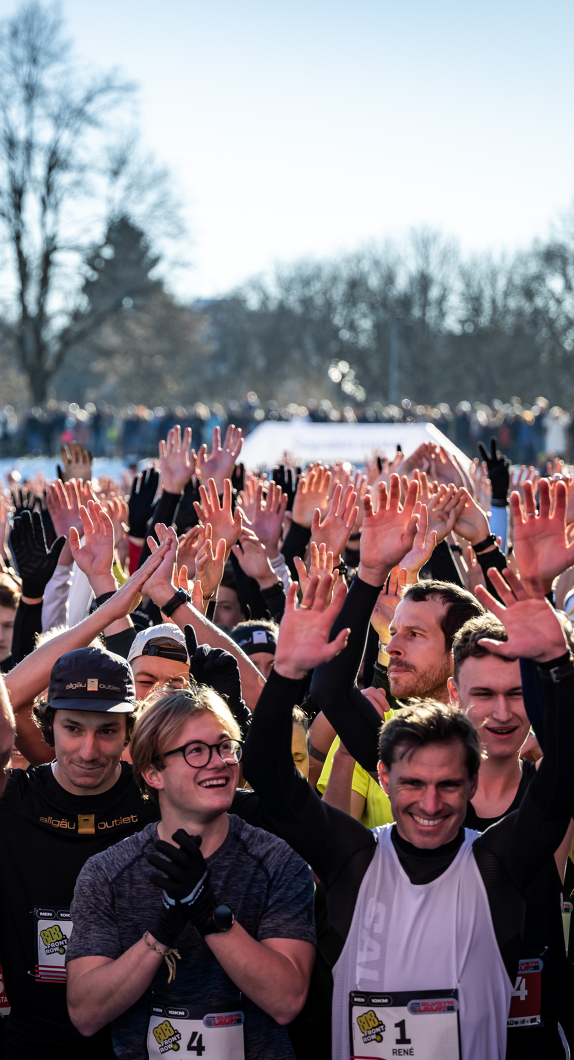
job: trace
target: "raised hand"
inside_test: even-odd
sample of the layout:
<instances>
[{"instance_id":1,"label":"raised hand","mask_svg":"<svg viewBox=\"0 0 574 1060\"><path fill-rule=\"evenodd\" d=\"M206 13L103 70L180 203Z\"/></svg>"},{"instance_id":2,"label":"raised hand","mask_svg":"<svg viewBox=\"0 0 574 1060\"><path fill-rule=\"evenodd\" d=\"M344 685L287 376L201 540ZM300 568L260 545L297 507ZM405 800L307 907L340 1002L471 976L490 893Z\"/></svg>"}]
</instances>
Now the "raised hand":
<instances>
[{"instance_id":1,"label":"raised hand","mask_svg":"<svg viewBox=\"0 0 574 1060\"><path fill-rule=\"evenodd\" d=\"M118 496L112 496L107 498L103 505L113 524L115 549L119 549L128 531L128 521L129 515L127 502L122 498Z\"/></svg>"},{"instance_id":2,"label":"raised hand","mask_svg":"<svg viewBox=\"0 0 574 1060\"><path fill-rule=\"evenodd\" d=\"M80 479L84 481L91 481L92 473L92 453L80 443L76 442L72 442L68 445L61 446L61 455L62 465L57 465L57 472L60 479L64 482L68 482L72 479Z\"/></svg>"},{"instance_id":3,"label":"raised hand","mask_svg":"<svg viewBox=\"0 0 574 1060\"><path fill-rule=\"evenodd\" d=\"M373 500L369 495L365 499L365 517L360 547L360 556L359 577L371 585L382 586L393 568L401 563L403 558L413 547L419 519L413 514L418 494L418 481L411 481L403 506L400 502L400 481L398 475L392 474L389 492L384 482L378 485L378 510L373 512Z\"/></svg>"},{"instance_id":4,"label":"raised hand","mask_svg":"<svg viewBox=\"0 0 574 1060\"><path fill-rule=\"evenodd\" d=\"M192 431L190 427L185 428L182 442L181 429L179 424L168 431L167 440L159 442L159 459L162 487L167 493L180 495L196 470L196 453L191 448Z\"/></svg>"},{"instance_id":5,"label":"raised hand","mask_svg":"<svg viewBox=\"0 0 574 1060\"><path fill-rule=\"evenodd\" d=\"M418 526L412 549L404 556L401 562L401 569L406 570L409 584L416 582L420 570L430 559L436 545L437 535L436 530L428 531L428 515L426 505L417 502L414 512L418 517Z\"/></svg>"},{"instance_id":6,"label":"raised hand","mask_svg":"<svg viewBox=\"0 0 574 1060\"><path fill-rule=\"evenodd\" d=\"M455 486L462 487L466 487L470 486L470 481L468 477L453 454L447 452L445 448L441 446L434 446L430 464L430 476L440 484L448 485L452 482Z\"/></svg>"},{"instance_id":7,"label":"raised hand","mask_svg":"<svg viewBox=\"0 0 574 1060\"><path fill-rule=\"evenodd\" d=\"M11 491L12 502L14 509L14 514L16 517L22 515L24 511L33 512L39 499L35 492L24 485L20 487L14 486Z\"/></svg>"},{"instance_id":8,"label":"raised hand","mask_svg":"<svg viewBox=\"0 0 574 1060\"><path fill-rule=\"evenodd\" d=\"M337 570L333 573L333 553L327 550L326 546L323 542L319 547L312 541L310 545L310 557L309 569L307 570L303 561L298 556L294 557L294 562L298 576L300 588L303 594L308 586L311 579L315 576L322 576L325 572L333 575L333 590L335 589L339 576L339 571ZM332 597L328 597L328 603Z\"/></svg>"},{"instance_id":9,"label":"raised hand","mask_svg":"<svg viewBox=\"0 0 574 1060\"><path fill-rule=\"evenodd\" d=\"M280 464L273 469L272 476L274 482L281 492L287 495L287 511L292 511L294 499L301 473L301 467L293 468L284 464Z\"/></svg>"},{"instance_id":10,"label":"raised hand","mask_svg":"<svg viewBox=\"0 0 574 1060\"><path fill-rule=\"evenodd\" d=\"M237 459L241 451L243 440L242 430L232 425L228 425L223 447L221 443L220 427L214 427L211 451L208 456L207 445L203 444L197 455L196 469L204 483L209 479L213 479L216 483L218 495L222 495L225 480L230 480Z\"/></svg>"},{"instance_id":11,"label":"raised hand","mask_svg":"<svg viewBox=\"0 0 574 1060\"><path fill-rule=\"evenodd\" d=\"M156 605L160 608L171 599L176 590L178 550L178 540L174 529L158 522L155 527L159 542L159 546L152 536L148 536L147 541L150 550L154 555L161 547L162 553L162 559L161 564L155 566L149 578L143 586L142 593L151 598Z\"/></svg>"},{"instance_id":12,"label":"raised hand","mask_svg":"<svg viewBox=\"0 0 574 1060\"><path fill-rule=\"evenodd\" d=\"M82 531L82 521L80 515L80 500L77 482L73 479L64 484L60 479L56 479L47 490L46 504L57 534L67 536L71 528L75 527L78 531Z\"/></svg>"},{"instance_id":13,"label":"raised hand","mask_svg":"<svg viewBox=\"0 0 574 1060\"><path fill-rule=\"evenodd\" d=\"M467 573L466 577L468 590L474 594L478 585L486 587L486 583L482 569L471 546L466 546L466 559Z\"/></svg>"},{"instance_id":14,"label":"raised hand","mask_svg":"<svg viewBox=\"0 0 574 1060\"><path fill-rule=\"evenodd\" d=\"M431 496L427 506L428 514L428 525L429 531L433 530L437 533L436 544L441 543L454 528L458 517L461 513L465 503L465 499L460 497L459 491L452 484L448 487L442 486L438 488L438 492Z\"/></svg>"},{"instance_id":15,"label":"raised hand","mask_svg":"<svg viewBox=\"0 0 574 1060\"><path fill-rule=\"evenodd\" d=\"M533 491L536 491L537 486L540 476L538 470L533 466L520 465L521 467L511 472L510 481L510 487L511 491L517 491L523 499L523 487L526 481L531 482Z\"/></svg>"},{"instance_id":16,"label":"raised hand","mask_svg":"<svg viewBox=\"0 0 574 1060\"><path fill-rule=\"evenodd\" d=\"M392 468L391 471L396 471L400 476L405 475L410 478L416 469L429 472L434 450L434 445L430 442L423 442L418 447L408 458L402 457L396 468Z\"/></svg>"},{"instance_id":17,"label":"raised hand","mask_svg":"<svg viewBox=\"0 0 574 1060\"><path fill-rule=\"evenodd\" d=\"M312 521L312 540L318 545L324 544L328 551L332 552L336 566L340 563L342 553L349 539L359 513L356 503L357 495L352 486L347 486L343 494L343 486L338 483L335 488L329 509L322 522L320 510L316 509Z\"/></svg>"},{"instance_id":18,"label":"raised hand","mask_svg":"<svg viewBox=\"0 0 574 1060\"><path fill-rule=\"evenodd\" d=\"M556 482L554 489L554 505L552 506L550 484L546 478L539 481L539 513L536 509L532 484L527 481L523 484L524 498L524 508L517 492L511 495L510 502L513 524L513 540L515 558L522 580L540 579L546 593L550 591L554 578L574 564L574 544L568 544L566 532L566 488L564 482Z\"/></svg>"},{"instance_id":19,"label":"raised hand","mask_svg":"<svg viewBox=\"0 0 574 1060\"><path fill-rule=\"evenodd\" d=\"M545 598L544 591L539 582L531 579L528 594L519 578L506 567L504 577L493 567L488 572L488 577L503 603L499 604L483 586L477 586L476 595L480 602L502 622L508 635L508 641L498 641L485 638L478 642L491 653L507 659L530 658L539 663L549 662L564 655L568 649L564 632L553 608Z\"/></svg>"},{"instance_id":20,"label":"raised hand","mask_svg":"<svg viewBox=\"0 0 574 1060\"><path fill-rule=\"evenodd\" d=\"M328 499L331 482L331 473L328 469L318 465L310 465L306 472L301 475L295 496L292 509L293 521L300 526L311 528L314 513L317 508L322 512L326 511L329 503Z\"/></svg>"},{"instance_id":21,"label":"raised hand","mask_svg":"<svg viewBox=\"0 0 574 1060\"><path fill-rule=\"evenodd\" d=\"M510 460L497 449L496 438L492 436L490 453L487 452L486 448L482 442L478 441L478 448L482 458L486 464L488 476L490 480L492 491L492 501L498 500L506 502L508 494L510 479Z\"/></svg>"},{"instance_id":22,"label":"raised hand","mask_svg":"<svg viewBox=\"0 0 574 1060\"><path fill-rule=\"evenodd\" d=\"M143 541L148 523L153 511L154 502L159 483L159 473L156 468L148 467L140 474L135 476L131 485L131 490L128 502L129 516L129 535L138 541Z\"/></svg>"},{"instance_id":23,"label":"raised hand","mask_svg":"<svg viewBox=\"0 0 574 1060\"><path fill-rule=\"evenodd\" d=\"M207 603L216 596L220 584L223 576L226 554L226 544L224 539L219 539L214 553L212 543L212 525L206 524L204 533L205 539L197 555L196 564L196 578L201 585L203 603Z\"/></svg>"},{"instance_id":24,"label":"raised hand","mask_svg":"<svg viewBox=\"0 0 574 1060\"><path fill-rule=\"evenodd\" d=\"M80 544L80 536L75 525L70 530L69 541L74 561L87 577L96 597L118 587L112 572L114 553L114 532L112 520L99 503L90 501L87 508L83 505L79 508L85 544Z\"/></svg>"},{"instance_id":25,"label":"raised hand","mask_svg":"<svg viewBox=\"0 0 574 1060\"><path fill-rule=\"evenodd\" d=\"M486 514L465 488L458 491L457 499L458 503L456 509L457 515L454 527L456 533L467 540L473 545L478 544L486 538L490 532L490 527Z\"/></svg>"},{"instance_id":26,"label":"raised hand","mask_svg":"<svg viewBox=\"0 0 574 1060\"><path fill-rule=\"evenodd\" d=\"M276 558L279 553L278 545L280 537L288 499L287 494L283 494L280 488L272 481L267 484L267 495L263 497L263 483L258 483L255 487L249 520L250 528L265 547L269 558Z\"/></svg>"},{"instance_id":27,"label":"raised hand","mask_svg":"<svg viewBox=\"0 0 574 1060\"><path fill-rule=\"evenodd\" d=\"M389 627L408 582L408 572L403 568L396 567L391 573L384 588L379 594L371 616L371 623L383 643L388 643L390 638Z\"/></svg>"},{"instance_id":28,"label":"raised hand","mask_svg":"<svg viewBox=\"0 0 574 1060\"><path fill-rule=\"evenodd\" d=\"M232 511L232 490L229 478L225 479L223 487L223 503L220 505L216 481L212 477L207 484L207 490L203 484L199 489L201 503L193 502L199 518L204 524L210 522L213 532L213 539L219 541L222 537L225 541L227 553L239 539L242 528L242 515L240 509L236 508L235 512Z\"/></svg>"},{"instance_id":29,"label":"raised hand","mask_svg":"<svg viewBox=\"0 0 574 1060\"><path fill-rule=\"evenodd\" d=\"M178 567L186 565L189 578L194 578L195 574L197 555L205 540L205 527L198 524L180 536L178 540Z\"/></svg>"},{"instance_id":30,"label":"raised hand","mask_svg":"<svg viewBox=\"0 0 574 1060\"><path fill-rule=\"evenodd\" d=\"M296 680L302 680L306 673L317 665L331 661L346 646L349 630L344 628L331 643L329 637L332 626L342 607L346 594L346 586L341 582L330 605L325 606L332 587L332 576L328 574L311 578L300 607L296 608L297 585L292 583L287 594L285 612L281 622L273 669L281 676Z\"/></svg>"},{"instance_id":31,"label":"raised hand","mask_svg":"<svg viewBox=\"0 0 574 1060\"><path fill-rule=\"evenodd\" d=\"M41 516L39 512L24 511L21 516L15 517L10 537L10 541L22 581L22 596L26 598L25 602L38 601L43 597L46 585L53 575L61 552L66 542L65 536L58 537L49 550L47 545Z\"/></svg>"},{"instance_id":32,"label":"raised hand","mask_svg":"<svg viewBox=\"0 0 574 1060\"><path fill-rule=\"evenodd\" d=\"M256 580L261 588L270 588L276 584L278 579L270 563L265 546L249 528L243 528L238 544L234 545L232 550L239 564L245 573Z\"/></svg>"}]
</instances>

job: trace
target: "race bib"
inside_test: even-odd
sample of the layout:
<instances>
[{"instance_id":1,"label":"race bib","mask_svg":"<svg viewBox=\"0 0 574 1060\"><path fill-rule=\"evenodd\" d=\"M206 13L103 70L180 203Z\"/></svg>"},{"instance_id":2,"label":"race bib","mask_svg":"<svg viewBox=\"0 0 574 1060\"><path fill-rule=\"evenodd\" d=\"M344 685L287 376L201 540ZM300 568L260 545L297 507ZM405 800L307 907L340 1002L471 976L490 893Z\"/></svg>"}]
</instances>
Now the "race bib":
<instances>
[{"instance_id":1,"label":"race bib","mask_svg":"<svg viewBox=\"0 0 574 1060\"><path fill-rule=\"evenodd\" d=\"M524 1027L541 1025L541 975L544 962L539 958L519 960L517 977L512 995L507 1025L509 1027Z\"/></svg>"},{"instance_id":2,"label":"race bib","mask_svg":"<svg viewBox=\"0 0 574 1060\"><path fill-rule=\"evenodd\" d=\"M151 1005L148 1028L147 1047L149 1060L158 1060L162 1057L171 1057L173 1053L183 1052L188 1056L202 1058L206 1060L244 1060L243 1024L245 1016L240 1009L221 1011L200 1009L196 1007L176 1007Z\"/></svg>"},{"instance_id":3,"label":"race bib","mask_svg":"<svg viewBox=\"0 0 574 1060\"><path fill-rule=\"evenodd\" d=\"M7 997L1 965L0 966L0 1016L7 1017L11 1011L11 1007Z\"/></svg>"},{"instance_id":4,"label":"race bib","mask_svg":"<svg viewBox=\"0 0 574 1060\"><path fill-rule=\"evenodd\" d=\"M350 997L350 1060L391 1060L395 1057L412 1057L416 1060L460 1060L460 1048L458 990L449 991L400 992L392 995L351 992Z\"/></svg>"},{"instance_id":5,"label":"race bib","mask_svg":"<svg viewBox=\"0 0 574 1060\"><path fill-rule=\"evenodd\" d=\"M36 942L36 955L35 980L41 982L66 982L66 971L65 960L66 950L72 928L71 915L69 909L52 909L45 907L34 907Z\"/></svg>"}]
</instances>

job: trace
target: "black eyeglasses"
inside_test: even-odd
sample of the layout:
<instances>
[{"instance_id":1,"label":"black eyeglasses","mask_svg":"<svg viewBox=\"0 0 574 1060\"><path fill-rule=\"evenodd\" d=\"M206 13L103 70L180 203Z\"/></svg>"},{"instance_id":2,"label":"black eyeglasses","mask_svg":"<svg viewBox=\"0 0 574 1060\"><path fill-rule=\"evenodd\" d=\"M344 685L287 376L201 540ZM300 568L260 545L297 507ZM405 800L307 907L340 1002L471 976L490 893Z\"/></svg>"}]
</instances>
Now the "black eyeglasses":
<instances>
[{"instance_id":1,"label":"black eyeglasses","mask_svg":"<svg viewBox=\"0 0 574 1060\"><path fill-rule=\"evenodd\" d=\"M194 768L202 768L210 763L214 749L218 752L220 759L227 764L237 764L242 758L242 742L229 738L217 744L209 745L200 741L194 741L181 746L163 754L163 758L180 753L182 754L187 764Z\"/></svg>"}]
</instances>

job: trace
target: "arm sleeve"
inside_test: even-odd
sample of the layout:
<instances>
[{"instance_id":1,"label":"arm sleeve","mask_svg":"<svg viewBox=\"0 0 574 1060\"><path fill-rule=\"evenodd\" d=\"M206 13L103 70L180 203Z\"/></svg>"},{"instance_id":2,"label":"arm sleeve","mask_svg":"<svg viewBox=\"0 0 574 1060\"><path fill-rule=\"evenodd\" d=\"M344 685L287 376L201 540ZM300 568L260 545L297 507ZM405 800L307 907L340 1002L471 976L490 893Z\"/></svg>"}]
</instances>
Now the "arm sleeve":
<instances>
[{"instance_id":1,"label":"arm sleeve","mask_svg":"<svg viewBox=\"0 0 574 1060\"><path fill-rule=\"evenodd\" d=\"M311 530L292 521L290 528L283 544L282 552L290 574L293 581L298 581L298 575L293 561L295 556L297 556L303 559L305 551L311 537Z\"/></svg>"},{"instance_id":2,"label":"arm sleeve","mask_svg":"<svg viewBox=\"0 0 574 1060\"><path fill-rule=\"evenodd\" d=\"M508 565L507 559L505 555L497 545L494 550L486 552L475 553L478 562L484 574L487 589L496 600L501 601L488 576L487 572L489 568L493 567L502 572Z\"/></svg>"},{"instance_id":3,"label":"arm sleeve","mask_svg":"<svg viewBox=\"0 0 574 1060\"><path fill-rule=\"evenodd\" d=\"M36 634L42 633L42 613L43 603L33 604L25 604L20 599L17 610L14 625L12 649L12 656L16 664L34 651L36 644Z\"/></svg>"},{"instance_id":4,"label":"arm sleeve","mask_svg":"<svg viewBox=\"0 0 574 1060\"><path fill-rule=\"evenodd\" d=\"M291 578L285 560L283 553L281 553L275 558L270 560L271 565L278 578L281 579L285 593L287 592L291 583Z\"/></svg>"},{"instance_id":5,"label":"arm sleeve","mask_svg":"<svg viewBox=\"0 0 574 1060\"><path fill-rule=\"evenodd\" d=\"M446 539L436 546L432 555L427 565L430 569L432 579L452 583L457 585L463 587L459 572L457 568L448 543Z\"/></svg>"},{"instance_id":6,"label":"arm sleeve","mask_svg":"<svg viewBox=\"0 0 574 1060\"><path fill-rule=\"evenodd\" d=\"M333 640L341 629L349 627L351 631L346 648L333 660L316 668L311 685L311 694L353 758L368 772L376 772L378 761L377 742L381 719L376 709L357 687L356 680L362 658L371 616L380 590L365 583L355 577L346 598L344 605L331 630L329 639Z\"/></svg>"},{"instance_id":7,"label":"arm sleeve","mask_svg":"<svg viewBox=\"0 0 574 1060\"><path fill-rule=\"evenodd\" d=\"M274 586L260 590L268 610L271 619L279 624L285 609L286 596L283 583L278 581Z\"/></svg>"},{"instance_id":8,"label":"arm sleeve","mask_svg":"<svg viewBox=\"0 0 574 1060\"><path fill-rule=\"evenodd\" d=\"M544 691L538 668L532 659L519 659L524 703L527 715L541 749L544 751L544 716L545 710Z\"/></svg>"},{"instance_id":9,"label":"arm sleeve","mask_svg":"<svg viewBox=\"0 0 574 1060\"><path fill-rule=\"evenodd\" d=\"M52 577L45 588L42 613L42 622L43 632L55 627L68 625L68 597L72 583L73 564L67 565L58 564Z\"/></svg>"},{"instance_id":10,"label":"arm sleeve","mask_svg":"<svg viewBox=\"0 0 574 1060\"><path fill-rule=\"evenodd\" d=\"M181 494L172 494L164 490L157 505L147 530L145 540L139 556L137 567L140 568L151 553L147 541L147 536L153 536L157 542L157 536L155 532L155 527L157 523L164 523L167 527L171 526L174 521L177 509L181 498ZM130 566L131 573L135 572L135 566L133 571Z\"/></svg>"}]
</instances>

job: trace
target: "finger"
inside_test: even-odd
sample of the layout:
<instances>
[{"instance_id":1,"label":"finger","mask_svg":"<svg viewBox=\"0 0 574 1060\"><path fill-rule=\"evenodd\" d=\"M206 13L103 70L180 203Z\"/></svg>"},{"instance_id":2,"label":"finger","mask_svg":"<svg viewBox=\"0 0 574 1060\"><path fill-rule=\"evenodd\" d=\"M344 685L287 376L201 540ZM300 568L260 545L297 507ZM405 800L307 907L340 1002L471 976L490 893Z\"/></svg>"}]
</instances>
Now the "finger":
<instances>
[{"instance_id":1,"label":"finger","mask_svg":"<svg viewBox=\"0 0 574 1060\"><path fill-rule=\"evenodd\" d=\"M541 518L547 518L550 516L551 500L551 491L550 482L545 478L540 480L538 487L539 497L539 513Z\"/></svg>"},{"instance_id":2,"label":"finger","mask_svg":"<svg viewBox=\"0 0 574 1060\"><path fill-rule=\"evenodd\" d=\"M527 517L536 515L536 511L533 488L531 483L525 481L523 485L524 507L525 513Z\"/></svg>"},{"instance_id":3,"label":"finger","mask_svg":"<svg viewBox=\"0 0 574 1060\"><path fill-rule=\"evenodd\" d=\"M84 534L84 537L94 533L94 527L87 508L82 503L79 507L79 512Z\"/></svg>"},{"instance_id":4,"label":"finger","mask_svg":"<svg viewBox=\"0 0 574 1060\"><path fill-rule=\"evenodd\" d=\"M403 507L403 510L406 516L410 518L413 512L418 497L419 485L417 480L413 479L410 484L407 491Z\"/></svg>"},{"instance_id":5,"label":"finger","mask_svg":"<svg viewBox=\"0 0 574 1060\"><path fill-rule=\"evenodd\" d=\"M155 553L160 547L154 538L151 535L147 537L147 543L149 548L152 553ZM166 546L166 541L162 544Z\"/></svg>"},{"instance_id":6,"label":"finger","mask_svg":"<svg viewBox=\"0 0 574 1060\"><path fill-rule=\"evenodd\" d=\"M286 595L285 612L295 612L296 608L296 602L299 585L294 581L289 587Z\"/></svg>"},{"instance_id":7,"label":"finger","mask_svg":"<svg viewBox=\"0 0 574 1060\"><path fill-rule=\"evenodd\" d=\"M350 628L347 628L340 631L334 640L326 646L325 651L324 661L327 662L331 661L346 647L350 633Z\"/></svg>"},{"instance_id":8,"label":"finger","mask_svg":"<svg viewBox=\"0 0 574 1060\"><path fill-rule=\"evenodd\" d=\"M317 533L320 529L321 521L321 514L320 509L316 508L313 513L312 520L312 525L311 530L313 535Z\"/></svg>"},{"instance_id":9,"label":"finger","mask_svg":"<svg viewBox=\"0 0 574 1060\"><path fill-rule=\"evenodd\" d=\"M80 549L80 537L78 531L75 527L71 527L69 533L69 538L68 538L73 557L75 557L76 552Z\"/></svg>"},{"instance_id":10,"label":"finger","mask_svg":"<svg viewBox=\"0 0 574 1060\"><path fill-rule=\"evenodd\" d=\"M301 586L305 582L307 575L306 569L304 563L300 557L296 556L293 561L297 572L299 583Z\"/></svg>"}]
</instances>

